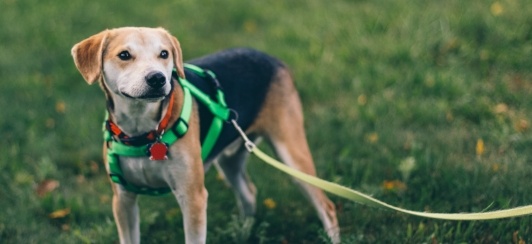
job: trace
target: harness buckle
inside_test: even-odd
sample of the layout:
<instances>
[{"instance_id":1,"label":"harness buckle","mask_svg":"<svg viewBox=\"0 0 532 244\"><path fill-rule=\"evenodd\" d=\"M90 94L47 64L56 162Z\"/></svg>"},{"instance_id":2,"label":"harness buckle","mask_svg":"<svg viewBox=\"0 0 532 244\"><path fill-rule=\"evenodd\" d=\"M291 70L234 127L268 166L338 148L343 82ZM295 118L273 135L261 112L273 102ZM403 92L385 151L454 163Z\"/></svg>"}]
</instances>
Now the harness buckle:
<instances>
[{"instance_id":1,"label":"harness buckle","mask_svg":"<svg viewBox=\"0 0 532 244\"><path fill-rule=\"evenodd\" d=\"M178 138L180 138L184 136L188 130L189 125L188 124L183 118L179 117L177 123L176 121L176 125L171 127L171 129L175 134Z\"/></svg>"}]
</instances>

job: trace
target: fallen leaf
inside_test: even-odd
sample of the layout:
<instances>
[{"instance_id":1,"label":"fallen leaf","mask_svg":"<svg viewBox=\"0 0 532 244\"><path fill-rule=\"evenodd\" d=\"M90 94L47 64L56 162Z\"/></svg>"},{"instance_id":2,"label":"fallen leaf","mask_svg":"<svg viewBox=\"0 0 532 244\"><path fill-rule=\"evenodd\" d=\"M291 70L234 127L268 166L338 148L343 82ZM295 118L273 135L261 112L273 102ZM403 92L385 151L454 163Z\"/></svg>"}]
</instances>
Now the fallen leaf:
<instances>
[{"instance_id":1,"label":"fallen leaf","mask_svg":"<svg viewBox=\"0 0 532 244\"><path fill-rule=\"evenodd\" d=\"M515 125L515 129L519 132L524 132L528 130L529 126L529 125L528 121L524 119L520 119Z\"/></svg>"},{"instance_id":2,"label":"fallen leaf","mask_svg":"<svg viewBox=\"0 0 532 244\"><path fill-rule=\"evenodd\" d=\"M476 155L479 157L483 155L485 151L484 143L482 139L478 139L476 145Z\"/></svg>"},{"instance_id":3,"label":"fallen leaf","mask_svg":"<svg viewBox=\"0 0 532 244\"><path fill-rule=\"evenodd\" d=\"M266 208L270 209L274 209L276 207L276 203L273 199L269 198L266 198L263 203L266 207Z\"/></svg>"},{"instance_id":4,"label":"fallen leaf","mask_svg":"<svg viewBox=\"0 0 532 244\"><path fill-rule=\"evenodd\" d=\"M56 180L52 180L48 179L41 182L37 187L35 191L38 196L41 197L45 196L47 193L51 192L57 188L61 184Z\"/></svg>"},{"instance_id":5,"label":"fallen leaf","mask_svg":"<svg viewBox=\"0 0 532 244\"><path fill-rule=\"evenodd\" d=\"M367 141L368 141L372 144L376 143L377 141L378 143L379 138L378 134L374 132L372 133L370 133L366 135L366 137Z\"/></svg>"},{"instance_id":6,"label":"fallen leaf","mask_svg":"<svg viewBox=\"0 0 532 244\"><path fill-rule=\"evenodd\" d=\"M382 188L389 191L395 190L400 191L405 191L407 188L406 184L398 180L393 180L391 181L385 180L382 185Z\"/></svg>"},{"instance_id":7,"label":"fallen leaf","mask_svg":"<svg viewBox=\"0 0 532 244\"><path fill-rule=\"evenodd\" d=\"M71 211L70 208L63 208L65 209L60 209L53 212L48 215L49 218L54 219L63 218L68 215L69 215Z\"/></svg>"},{"instance_id":8,"label":"fallen leaf","mask_svg":"<svg viewBox=\"0 0 532 244\"><path fill-rule=\"evenodd\" d=\"M497 1L498 2L494 2L490 7L491 12L494 16L498 16L501 15L504 10L502 5L501 3Z\"/></svg>"},{"instance_id":9,"label":"fallen leaf","mask_svg":"<svg viewBox=\"0 0 532 244\"><path fill-rule=\"evenodd\" d=\"M61 101L57 101L59 102L56 102L55 107L56 112L63 114L64 114L66 110L66 106L65 102Z\"/></svg>"},{"instance_id":10,"label":"fallen leaf","mask_svg":"<svg viewBox=\"0 0 532 244\"><path fill-rule=\"evenodd\" d=\"M497 104L494 108L494 112L497 114L501 114L506 113L510 110L509 109L507 105L503 103L501 103Z\"/></svg>"}]
</instances>

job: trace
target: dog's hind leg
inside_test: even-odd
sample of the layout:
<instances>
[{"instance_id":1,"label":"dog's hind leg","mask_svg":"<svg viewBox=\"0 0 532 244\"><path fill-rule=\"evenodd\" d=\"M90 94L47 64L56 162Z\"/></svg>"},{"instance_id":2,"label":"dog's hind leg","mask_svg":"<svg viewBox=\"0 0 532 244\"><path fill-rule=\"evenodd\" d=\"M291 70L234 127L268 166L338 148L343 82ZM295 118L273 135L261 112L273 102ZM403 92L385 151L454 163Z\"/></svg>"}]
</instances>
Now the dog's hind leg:
<instances>
[{"instance_id":1,"label":"dog's hind leg","mask_svg":"<svg viewBox=\"0 0 532 244\"><path fill-rule=\"evenodd\" d=\"M303 118L303 114L299 97L287 69L280 69L270 88L264 106L253 129L261 132L273 147L276 153L284 163L293 168L310 175L316 176L316 171L310 151L308 146L304 128ZM340 243L339 228L336 213L335 206L328 198L323 191L319 189L296 180L296 183L315 208L320 219L331 240L335 243Z\"/></svg>"},{"instance_id":2,"label":"dog's hind leg","mask_svg":"<svg viewBox=\"0 0 532 244\"><path fill-rule=\"evenodd\" d=\"M257 192L255 187L249 178L246 171L246 162L249 156L249 152L248 152L240 139L239 139L225 152L218 158L218 165L222 172L227 182L230 184L234 191L241 214L245 217L254 215L256 210L256 196ZM236 150L230 150L234 147L237 147Z\"/></svg>"},{"instance_id":3,"label":"dog's hind leg","mask_svg":"<svg viewBox=\"0 0 532 244\"><path fill-rule=\"evenodd\" d=\"M270 141L276 153L284 163L293 168L312 176L316 176L316 171L305 141L301 138L297 139L291 139L275 137L271 137ZM297 185L299 186L303 193L312 204L316 210L319 218L333 243L339 243L339 230L335 207L334 203L329 200L322 190L296 180Z\"/></svg>"}]
</instances>

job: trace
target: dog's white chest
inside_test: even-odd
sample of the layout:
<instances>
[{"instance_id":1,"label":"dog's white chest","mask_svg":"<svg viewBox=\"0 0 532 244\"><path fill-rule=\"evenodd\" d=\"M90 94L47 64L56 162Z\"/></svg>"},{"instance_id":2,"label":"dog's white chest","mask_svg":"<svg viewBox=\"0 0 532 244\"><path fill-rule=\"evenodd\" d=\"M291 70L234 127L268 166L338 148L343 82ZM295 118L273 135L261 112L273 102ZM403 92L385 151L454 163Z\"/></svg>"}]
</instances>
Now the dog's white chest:
<instances>
[{"instance_id":1,"label":"dog's white chest","mask_svg":"<svg viewBox=\"0 0 532 244\"><path fill-rule=\"evenodd\" d=\"M121 166L124 175L124 179L130 184L139 186L162 187L166 186L163 173L168 169L170 161L169 160L159 161L154 161L150 160L146 157L120 157L119 162Z\"/></svg>"}]
</instances>

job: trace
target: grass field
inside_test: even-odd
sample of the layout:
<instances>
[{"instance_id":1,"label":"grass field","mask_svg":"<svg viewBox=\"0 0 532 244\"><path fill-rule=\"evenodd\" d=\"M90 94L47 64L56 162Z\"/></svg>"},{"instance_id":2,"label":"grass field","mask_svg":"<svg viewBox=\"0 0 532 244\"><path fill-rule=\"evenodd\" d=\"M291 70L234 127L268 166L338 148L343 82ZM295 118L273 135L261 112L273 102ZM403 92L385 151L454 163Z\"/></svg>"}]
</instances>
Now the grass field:
<instances>
[{"instance_id":1,"label":"grass field","mask_svg":"<svg viewBox=\"0 0 532 244\"><path fill-rule=\"evenodd\" d=\"M154 1L65 1L1 0L0 5L0 213L0 243L117 243L117 235L110 204L111 191L101 159L101 125L105 105L103 95L97 86L87 86L73 65L70 50L75 43L106 28L125 26L163 26L179 38L186 60L229 47L247 46L268 52L284 60L292 69L303 101L309 142L321 177L364 192L389 203L417 211L466 212L499 209L532 204L532 42L532 5L526 0L461 1L384 1L312 0L280 1ZM258 212L254 221L240 221L233 195L212 169L206 178L209 194L208 243L328 243L319 221L310 205L287 177L253 158L249 165L250 174L259 189ZM331 196L337 207L344 243L532 243L532 217L488 221L462 222L431 220L370 208ZM181 211L172 197L140 197L142 243L183 243Z\"/></svg>"}]
</instances>

